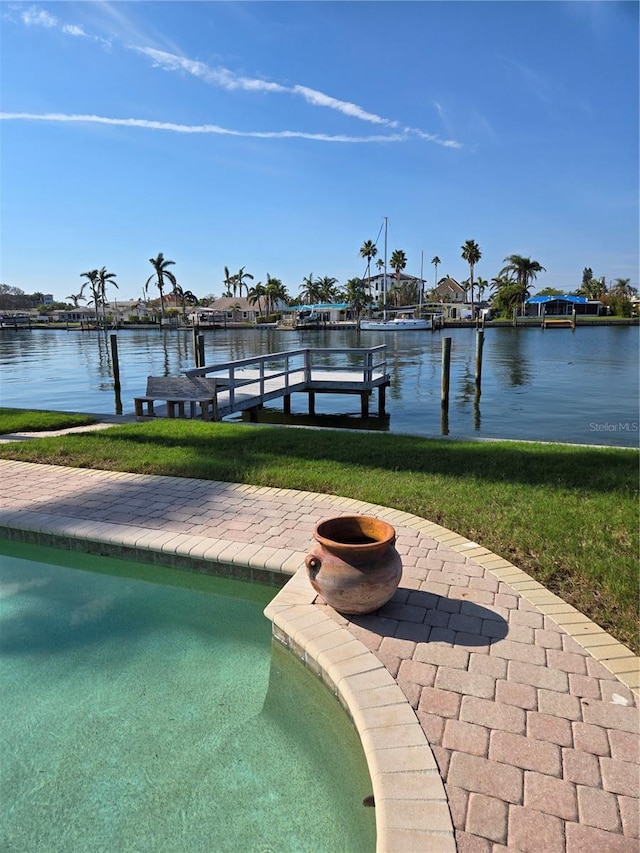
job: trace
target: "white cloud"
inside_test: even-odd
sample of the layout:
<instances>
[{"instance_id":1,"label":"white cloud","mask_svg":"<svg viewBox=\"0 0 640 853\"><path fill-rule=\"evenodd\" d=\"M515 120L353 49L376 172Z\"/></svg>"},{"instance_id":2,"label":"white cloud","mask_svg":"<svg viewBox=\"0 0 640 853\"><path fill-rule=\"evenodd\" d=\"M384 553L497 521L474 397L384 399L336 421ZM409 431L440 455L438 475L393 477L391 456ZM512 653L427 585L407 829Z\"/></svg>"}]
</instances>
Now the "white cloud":
<instances>
[{"instance_id":1,"label":"white cloud","mask_svg":"<svg viewBox=\"0 0 640 853\"><path fill-rule=\"evenodd\" d=\"M131 49L148 57L152 60L153 65L171 71L184 71L212 85L216 85L229 91L239 89L254 91L285 92L290 90L278 84L259 79L245 77L237 75L225 68L211 68L204 63L152 48L146 48L130 46Z\"/></svg>"},{"instance_id":2,"label":"white cloud","mask_svg":"<svg viewBox=\"0 0 640 853\"><path fill-rule=\"evenodd\" d=\"M28 26L37 25L49 28L57 26L58 22L56 18L44 10L36 6L33 6L21 14L22 22Z\"/></svg>"},{"instance_id":3,"label":"white cloud","mask_svg":"<svg viewBox=\"0 0 640 853\"><path fill-rule=\"evenodd\" d=\"M44 121L59 122L94 123L115 126L122 126L189 134L211 134L266 139L304 139L314 141L352 143L390 143L406 141L407 136L402 133L385 135L355 136L336 134L310 133L290 130L276 131L238 131L211 124L201 125L189 125L143 119L127 118L113 118L87 114L72 114L50 113L41 114L12 112L0 113L0 120Z\"/></svg>"},{"instance_id":4,"label":"white cloud","mask_svg":"<svg viewBox=\"0 0 640 853\"><path fill-rule=\"evenodd\" d=\"M66 25L62 27L62 31L70 35L87 37L87 35L81 27L74 25Z\"/></svg>"},{"instance_id":5,"label":"white cloud","mask_svg":"<svg viewBox=\"0 0 640 853\"><path fill-rule=\"evenodd\" d=\"M337 99L320 92L301 85L296 85L289 90L295 94L299 94L310 104L317 106L325 107L336 110L344 114L361 120L393 127L398 127L398 122L389 120L368 112L355 104Z\"/></svg>"}]
</instances>

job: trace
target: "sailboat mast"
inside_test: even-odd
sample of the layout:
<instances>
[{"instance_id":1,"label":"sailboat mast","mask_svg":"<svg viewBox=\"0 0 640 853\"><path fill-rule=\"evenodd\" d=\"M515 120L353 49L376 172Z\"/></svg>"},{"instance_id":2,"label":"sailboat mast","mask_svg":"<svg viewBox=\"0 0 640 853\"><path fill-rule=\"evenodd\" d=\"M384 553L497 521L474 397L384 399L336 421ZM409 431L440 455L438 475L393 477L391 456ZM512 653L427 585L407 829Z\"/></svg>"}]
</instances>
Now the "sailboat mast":
<instances>
[{"instance_id":1,"label":"sailboat mast","mask_svg":"<svg viewBox=\"0 0 640 853\"><path fill-rule=\"evenodd\" d=\"M420 280L419 305L419 312L418 316L421 317L422 315L423 293L424 286L423 273L423 258L424 252L422 249L421 252Z\"/></svg>"},{"instance_id":2,"label":"sailboat mast","mask_svg":"<svg viewBox=\"0 0 640 853\"><path fill-rule=\"evenodd\" d=\"M383 318L386 319L387 284L387 229L388 221L387 217L384 217L384 224L385 228L384 237L384 267L383 290Z\"/></svg>"}]
</instances>

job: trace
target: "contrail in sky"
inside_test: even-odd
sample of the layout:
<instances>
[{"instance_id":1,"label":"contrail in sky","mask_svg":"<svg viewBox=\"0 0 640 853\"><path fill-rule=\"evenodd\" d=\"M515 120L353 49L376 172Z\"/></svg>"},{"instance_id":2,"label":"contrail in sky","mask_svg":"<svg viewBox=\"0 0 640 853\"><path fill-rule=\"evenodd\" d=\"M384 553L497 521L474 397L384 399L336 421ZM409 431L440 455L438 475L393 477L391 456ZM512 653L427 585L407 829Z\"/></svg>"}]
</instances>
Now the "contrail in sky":
<instances>
[{"instance_id":1,"label":"contrail in sky","mask_svg":"<svg viewBox=\"0 0 640 853\"><path fill-rule=\"evenodd\" d=\"M296 138L328 142L363 143L400 142L407 140L407 135L399 134L360 136L352 136L337 134L310 133L290 130L276 131L238 131L211 124L199 125L191 125L132 118L114 118L88 114L75 114L47 113L41 114L21 112L1 112L0 120L12 120L62 122L93 123L116 126L123 126L188 134L210 134L269 139L277 139Z\"/></svg>"}]
</instances>

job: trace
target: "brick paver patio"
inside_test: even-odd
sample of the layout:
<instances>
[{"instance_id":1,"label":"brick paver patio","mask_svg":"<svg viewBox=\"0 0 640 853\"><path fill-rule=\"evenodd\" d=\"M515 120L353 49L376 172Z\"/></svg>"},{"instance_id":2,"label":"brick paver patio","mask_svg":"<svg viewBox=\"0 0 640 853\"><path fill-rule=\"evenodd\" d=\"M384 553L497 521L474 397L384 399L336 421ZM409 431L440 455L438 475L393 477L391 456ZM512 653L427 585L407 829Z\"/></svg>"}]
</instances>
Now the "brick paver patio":
<instances>
[{"instance_id":1,"label":"brick paver patio","mask_svg":"<svg viewBox=\"0 0 640 853\"><path fill-rule=\"evenodd\" d=\"M312 597L313 612L330 623L345 630L375 656L385 677L399 686L425 734L447 795L448 813L445 820L435 794L420 805L421 792L434 781L429 766L410 767L416 807L431 812L431 836L409 809L400 814L395 851L457 850L461 853L496 853L501 850L549 853L637 853L639 845L640 750L638 701L639 659L605 632L506 561L436 524L395 510L324 495L204 481L114 473L0 461L0 527L32 538L45 535L160 551L194 559L213 559L238 567L296 575L299 589L306 584L298 571L311 544L314 525L331 515L360 512L384 518L396 527L404 575L394 599L374 615L346 618ZM364 683L361 673L361 688L383 696L387 687ZM455 843L446 832L447 820L454 827ZM316 656L322 656L322 643L316 638Z\"/></svg>"}]
</instances>

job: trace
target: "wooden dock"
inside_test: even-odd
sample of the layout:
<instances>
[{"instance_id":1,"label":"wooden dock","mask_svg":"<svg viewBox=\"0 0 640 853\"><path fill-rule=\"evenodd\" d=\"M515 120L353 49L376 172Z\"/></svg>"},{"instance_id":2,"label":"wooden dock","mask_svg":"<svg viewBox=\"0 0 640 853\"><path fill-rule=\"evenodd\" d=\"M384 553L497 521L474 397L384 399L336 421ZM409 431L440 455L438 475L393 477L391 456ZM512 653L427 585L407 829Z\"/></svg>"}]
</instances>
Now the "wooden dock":
<instances>
[{"instance_id":1,"label":"wooden dock","mask_svg":"<svg viewBox=\"0 0 640 853\"><path fill-rule=\"evenodd\" d=\"M185 375L191 377L207 377L214 380L213 405L213 420L220 420L226 416L247 410L255 413L269 401L282 397L285 415L291 412L291 394L307 393L309 415L315 415L315 395L320 393L360 395L361 417L368 418L370 397L376 389L378 397L378 416L384 416L386 388L391 384L386 365L386 345L371 348L362 349L306 348L275 353L212 365L207 365L184 371Z\"/></svg>"},{"instance_id":2,"label":"wooden dock","mask_svg":"<svg viewBox=\"0 0 640 853\"><path fill-rule=\"evenodd\" d=\"M576 325L575 316L559 317L548 317L544 316L542 322L542 328L556 327L557 328L570 328L575 329Z\"/></svg>"}]
</instances>

